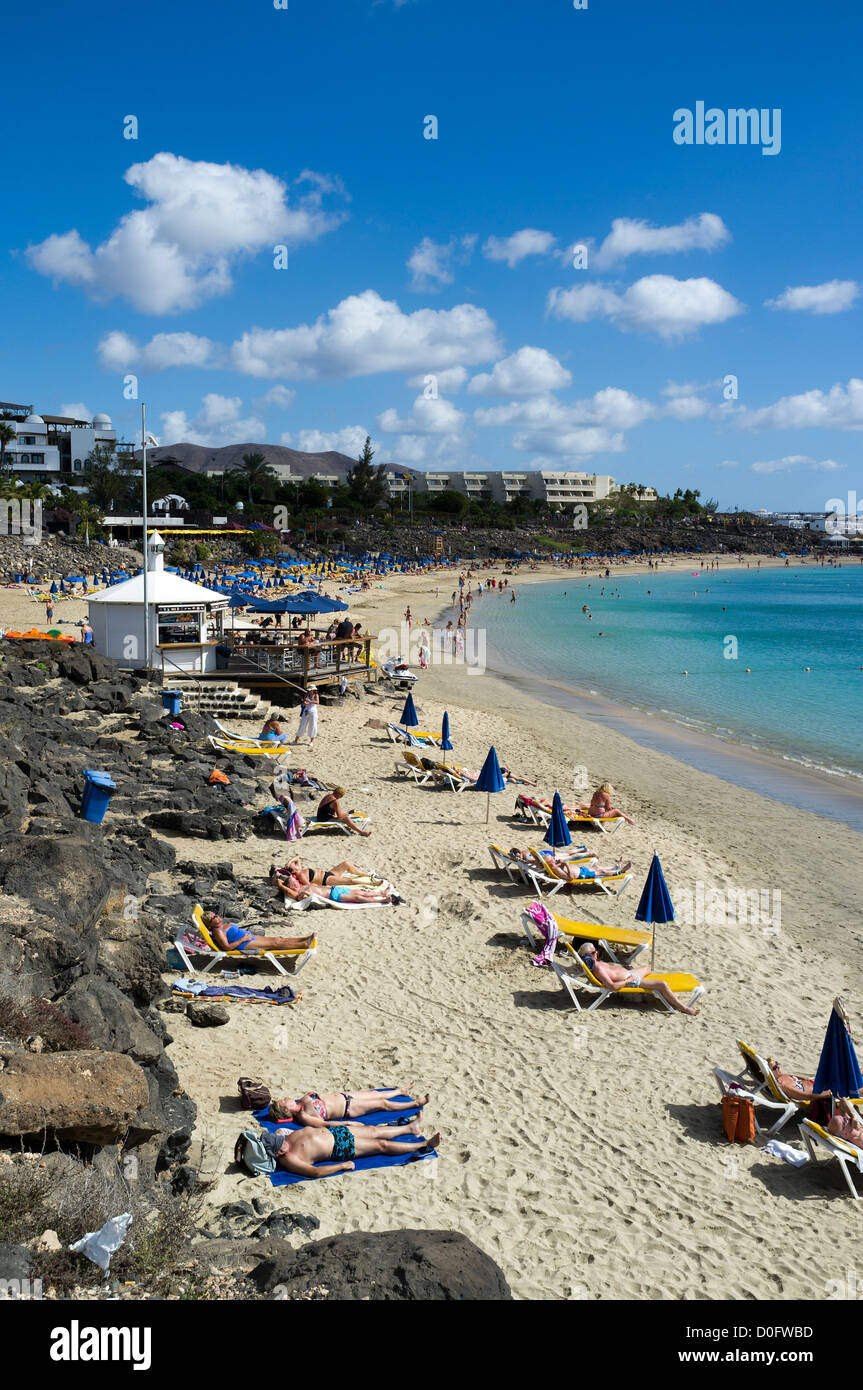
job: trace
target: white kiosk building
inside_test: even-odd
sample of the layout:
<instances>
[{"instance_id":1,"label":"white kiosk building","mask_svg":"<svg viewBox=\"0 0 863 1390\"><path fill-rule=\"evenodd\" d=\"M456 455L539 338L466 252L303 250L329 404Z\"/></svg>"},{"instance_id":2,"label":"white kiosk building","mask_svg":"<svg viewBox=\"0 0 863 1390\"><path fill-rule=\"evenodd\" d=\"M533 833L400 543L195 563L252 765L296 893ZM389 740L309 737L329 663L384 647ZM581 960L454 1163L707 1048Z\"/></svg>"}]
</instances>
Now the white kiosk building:
<instances>
[{"instance_id":1,"label":"white kiosk building","mask_svg":"<svg viewBox=\"0 0 863 1390\"><path fill-rule=\"evenodd\" d=\"M150 651L146 652L143 572L131 579L116 584L89 599L89 624L93 631L93 650L129 667L162 668L167 677L182 671L205 672L217 670L216 646L222 639L224 615L229 606L226 597L164 569L165 542L157 531L148 540L150 563L147 575L147 598Z\"/></svg>"}]
</instances>

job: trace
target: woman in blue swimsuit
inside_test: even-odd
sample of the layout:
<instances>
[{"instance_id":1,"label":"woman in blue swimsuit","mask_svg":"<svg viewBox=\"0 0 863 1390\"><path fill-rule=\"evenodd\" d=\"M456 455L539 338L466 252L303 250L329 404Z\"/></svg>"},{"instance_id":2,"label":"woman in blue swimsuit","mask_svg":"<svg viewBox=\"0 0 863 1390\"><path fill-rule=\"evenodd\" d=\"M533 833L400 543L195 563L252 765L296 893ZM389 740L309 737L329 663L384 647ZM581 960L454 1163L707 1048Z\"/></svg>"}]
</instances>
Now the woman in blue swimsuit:
<instances>
[{"instance_id":1,"label":"woman in blue swimsuit","mask_svg":"<svg viewBox=\"0 0 863 1390\"><path fill-rule=\"evenodd\" d=\"M314 936L294 937L256 936L236 924L226 924L216 913L208 912L203 914L204 923L217 946L222 950L242 951L251 954L276 950L308 950L314 942Z\"/></svg>"}]
</instances>

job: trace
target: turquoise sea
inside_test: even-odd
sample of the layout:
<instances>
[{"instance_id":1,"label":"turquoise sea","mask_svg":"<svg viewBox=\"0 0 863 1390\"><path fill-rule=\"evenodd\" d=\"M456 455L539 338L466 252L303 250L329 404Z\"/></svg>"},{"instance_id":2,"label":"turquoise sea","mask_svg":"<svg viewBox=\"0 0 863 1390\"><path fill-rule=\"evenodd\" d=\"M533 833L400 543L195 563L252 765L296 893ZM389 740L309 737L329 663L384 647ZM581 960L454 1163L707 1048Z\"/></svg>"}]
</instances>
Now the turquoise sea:
<instances>
[{"instance_id":1,"label":"turquoise sea","mask_svg":"<svg viewBox=\"0 0 863 1390\"><path fill-rule=\"evenodd\" d=\"M717 570L582 578L574 574L553 582L520 586L515 575L516 604L489 591L471 610L471 625L486 628L492 666L556 685L558 702L575 707L603 695L629 710L638 728L653 719L658 733L646 741L662 747L659 725L702 734L729 759L733 751L756 750L786 767L826 774L851 790L863 792L863 567L851 561L833 569L808 566L745 569L731 562Z\"/></svg>"}]
</instances>

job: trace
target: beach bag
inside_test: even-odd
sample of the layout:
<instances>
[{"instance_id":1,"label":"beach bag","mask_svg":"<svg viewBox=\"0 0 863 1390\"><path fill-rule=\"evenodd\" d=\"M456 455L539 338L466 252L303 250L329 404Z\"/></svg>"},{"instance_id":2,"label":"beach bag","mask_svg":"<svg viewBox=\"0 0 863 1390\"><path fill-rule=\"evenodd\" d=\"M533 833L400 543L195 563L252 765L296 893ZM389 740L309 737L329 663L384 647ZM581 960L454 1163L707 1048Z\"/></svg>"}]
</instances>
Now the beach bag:
<instances>
[{"instance_id":1,"label":"beach bag","mask_svg":"<svg viewBox=\"0 0 863 1390\"><path fill-rule=\"evenodd\" d=\"M275 1171L276 1161L265 1146L260 1133L253 1130L248 1129L241 1132L235 1144L234 1159L247 1173L253 1176L267 1175Z\"/></svg>"},{"instance_id":2,"label":"beach bag","mask_svg":"<svg viewBox=\"0 0 863 1390\"><path fill-rule=\"evenodd\" d=\"M724 1095L722 1099L722 1110L723 1128L728 1141L734 1143L754 1143L756 1136L753 1100L747 1096Z\"/></svg>"},{"instance_id":3,"label":"beach bag","mask_svg":"<svg viewBox=\"0 0 863 1390\"><path fill-rule=\"evenodd\" d=\"M208 779L208 785L230 785L230 779L218 769L214 768Z\"/></svg>"},{"instance_id":4,"label":"beach bag","mask_svg":"<svg viewBox=\"0 0 863 1390\"><path fill-rule=\"evenodd\" d=\"M269 1106L272 1098L271 1093L261 1080L246 1077L239 1079L237 1083L243 1109L258 1111Z\"/></svg>"}]
</instances>

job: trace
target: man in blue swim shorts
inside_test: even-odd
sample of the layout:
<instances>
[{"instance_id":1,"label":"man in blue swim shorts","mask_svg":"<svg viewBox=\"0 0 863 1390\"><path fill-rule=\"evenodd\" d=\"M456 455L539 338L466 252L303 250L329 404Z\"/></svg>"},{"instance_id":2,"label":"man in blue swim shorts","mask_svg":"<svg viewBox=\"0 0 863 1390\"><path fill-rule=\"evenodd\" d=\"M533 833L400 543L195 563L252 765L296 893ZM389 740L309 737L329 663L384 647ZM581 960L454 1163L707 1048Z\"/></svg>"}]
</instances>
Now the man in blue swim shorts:
<instances>
[{"instance_id":1,"label":"man in blue swim shorts","mask_svg":"<svg viewBox=\"0 0 863 1390\"><path fill-rule=\"evenodd\" d=\"M388 1137L394 1131L389 1127L358 1124L336 1125L329 1128L308 1127L284 1133L284 1142L277 1155L277 1165L296 1175L307 1178L325 1177L353 1170L356 1158L383 1155L392 1156L410 1154L419 1156L432 1152L440 1142L441 1136L438 1132L428 1140L419 1135L419 1124L416 1120L398 1131L404 1137L396 1141Z\"/></svg>"}]
</instances>

